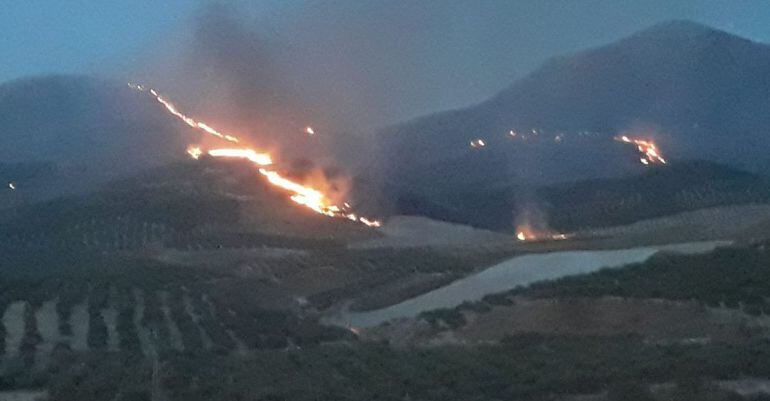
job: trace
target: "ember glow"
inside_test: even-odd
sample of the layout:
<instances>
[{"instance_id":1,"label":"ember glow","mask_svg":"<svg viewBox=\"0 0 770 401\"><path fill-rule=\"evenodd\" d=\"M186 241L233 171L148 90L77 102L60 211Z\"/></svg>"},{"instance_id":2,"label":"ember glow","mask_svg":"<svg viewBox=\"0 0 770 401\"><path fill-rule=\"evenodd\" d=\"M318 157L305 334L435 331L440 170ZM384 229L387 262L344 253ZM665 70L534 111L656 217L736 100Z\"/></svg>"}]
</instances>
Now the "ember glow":
<instances>
[{"instance_id":1,"label":"ember glow","mask_svg":"<svg viewBox=\"0 0 770 401\"><path fill-rule=\"evenodd\" d=\"M202 153L202 151L200 147L196 146L189 146L187 149L187 153L194 159L199 159Z\"/></svg>"},{"instance_id":2,"label":"ember glow","mask_svg":"<svg viewBox=\"0 0 770 401\"><path fill-rule=\"evenodd\" d=\"M474 148L482 148L486 146L486 142L482 139L474 139L470 141L470 146Z\"/></svg>"},{"instance_id":3,"label":"ember glow","mask_svg":"<svg viewBox=\"0 0 770 401\"><path fill-rule=\"evenodd\" d=\"M344 218L372 227L381 227L380 221L366 218L350 212L350 207L346 202L342 208L336 205L322 192L314 188L296 182L284 177L277 171L268 168L273 162L271 154L263 152L259 152L250 148L220 148L208 150L207 154L212 157L219 158L232 158L245 159L256 165L258 173L267 178L268 183L291 193L290 199L296 203L304 206L318 213L331 217ZM156 90L140 85L128 83L129 87L138 91L150 93L172 115L178 118L189 126L200 130L208 134L232 143L240 143L239 139L235 136L220 132L206 123L193 119L180 112L175 105L160 95ZM195 146L189 146L186 152L193 158L198 160L203 153L202 148ZM315 133L311 127L307 127L306 132L311 135Z\"/></svg>"},{"instance_id":4,"label":"ember glow","mask_svg":"<svg viewBox=\"0 0 770 401\"><path fill-rule=\"evenodd\" d=\"M529 241L538 239L542 238L532 229L531 225L526 224L522 225L518 225L516 228L516 238L520 241Z\"/></svg>"},{"instance_id":5,"label":"ember glow","mask_svg":"<svg viewBox=\"0 0 770 401\"><path fill-rule=\"evenodd\" d=\"M255 164L262 166L272 165L272 160L269 154L265 153L258 153L251 149L246 148L242 149L226 149L215 149L208 151L208 155L213 157L232 158L243 158L248 160Z\"/></svg>"},{"instance_id":6,"label":"ember glow","mask_svg":"<svg viewBox=\"0 0 770 401\"><path fill-rule=\"evenodd\" d=\"M174 104L162 96L155 90L142 85L138 85L130 83L127 85L132 89L144 92L149 92L157 101L163 105L170 114L176 117L191 127L202 131L208 134L233 143L238 143L239 141L237 137L219 132L219 131L204 123L196 120L180 112Z\"/></svg>"},{"instance_id":7,"label":"ember glow","mask_svg":"<svg viewBox=\"0 0 770 401\"><path fill-rule=\"evenodd\" d=\"M639 161L644 165L657 164L666 164L666 160L662 156L659 150L654 142L647 140L633 138L623 135L615 138L615 140L625 143L635 145L642 156Z\"/></svg>"},{"instance_id":8,"label":"ember glow","mask_svg":"<svg viewBox=\"0 0 770 401\"><path fill-rule=\"evenodd\" d=\"M564 240L568 238L567 234L548 232L537 232L528 225L521 225L516 228L516 238L520 241L546 241L550 240L555 241Z\"/></svg>"}]
</instances>

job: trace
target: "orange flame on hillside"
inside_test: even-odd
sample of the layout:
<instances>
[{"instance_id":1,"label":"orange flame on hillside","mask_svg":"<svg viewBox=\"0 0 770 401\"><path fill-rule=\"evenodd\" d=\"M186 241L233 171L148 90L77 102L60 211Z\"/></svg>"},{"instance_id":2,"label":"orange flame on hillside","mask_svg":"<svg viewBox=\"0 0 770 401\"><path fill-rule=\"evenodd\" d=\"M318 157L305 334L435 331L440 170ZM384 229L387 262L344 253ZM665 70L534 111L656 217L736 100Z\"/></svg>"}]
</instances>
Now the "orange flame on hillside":
<instances>
[{"instance_id":1,"label":"orange flame on hillside","mask_svg":"<svg viewBox=\"0 0 770 401\"><path fill-rule=\"evenodd\" d=\"M321 191L301 184L284 177L279 172L266 168L273 163L271 154L263 152L259 152L249 148L223 148L210 150L206 153L213 158L237 158L247 160L258 166L258 172L265 177L270 184L292 193L291 200L316 212L331 217L345 218L372 227L380 227L381 222L358 216L348 211L349 206L346 202L342 208L336 205ZM178 110L175 105L160 95L156 90L140 85L128 83L130 88L143 92L149 92L157 101L163 105L168 112L190 126L223 140L234 143L240 142L237 137L221 132L205 123L187 116ZM201 148L196 146L189 146L187 152L192 158L199 159L203 152ZM308 127L308 133L311 134L312 128Z\"/></svg>"},{"instance_id":2,"label":"orange flame on hillside","mask_svg":"<svg viewBox=\"0 0 770 401\"><path fill-rule=\"evenodd\" d=\"M640 162L645 165L656 164L666 164L667 162L662 156L659 150L653 141L631 138L625 135L615 137L615 140L626 143L636 145L637 149L641 154Z\"/></svg>"},{"instance_id":3,"label":"orange flame on hillside","mask_svg":"<svg viewBox=\"0 0 770 401\"><path fill-rule=\"evenodd\" d=\"M202 151L200 147L196 146L189 146L187 149L187 153L194 159L199 159L202 154Z\"/></svg>"},{"instance_id":4,"label":"orange flame on hillside","mask_svg":"<svg viewBox=\"0 0 770 401\"><path fill-rule=\"evenodd\" d=\"M548 232L539 232L535 230L529 225L525 224L516 227L516 238L520 241L529 241L538 240L536 241L552 240L556 241L560 240L564 240L568 238L567 234Z\"/></svg>"},{"instance_id":5,"label":"orange flame on hillside","mask_svg":"<svg viewBox=\"0 0 770 401\"><path fill-rule=\"evenodd\" d=\"M225 148L223 149L214 149L208 151L208 155L213 157L230 158L241 158L246 159L257 165L263 166L272 165L272 160L269 154L265 153L258 153L252 149L235 149Z\"/></svg>"}]
</instances>

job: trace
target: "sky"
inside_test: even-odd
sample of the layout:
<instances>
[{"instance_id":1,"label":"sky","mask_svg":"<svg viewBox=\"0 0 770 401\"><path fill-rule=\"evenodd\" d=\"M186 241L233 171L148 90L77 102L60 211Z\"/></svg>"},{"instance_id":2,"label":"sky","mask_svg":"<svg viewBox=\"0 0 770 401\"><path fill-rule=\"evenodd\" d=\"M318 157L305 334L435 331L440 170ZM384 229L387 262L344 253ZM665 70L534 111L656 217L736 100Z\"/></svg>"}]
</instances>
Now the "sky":
<instances>
[{"instance_id":1,"label":"sky","mask_svg":"<svg viewBox=\"0 0 770 401\"><path fill-rule=\"evenodd\" d=\"M283 0L243 1L226 1L241 11L245 24L253 24L276 48L285 49L304 64L293 73L315 70L307 79L296 78L296 85L307 85L319 95L333 90L352 105L366 104L366 123L381 125L440 110L456 108L482 101L529 72L550 57L611 42L658 22L673 19L690 19L761 42L770 42L770 1L645 0L641 1L589 0L472 0L411 1L405 0L362 0L328 1ZM211 1L181 0L103 0L32 0L22 1L0 0L0 49L3 61L0 65L0 82L32 75L57 73L118 74L147 63L147 59L173 46Z\"/></svg>"}]
</instances>

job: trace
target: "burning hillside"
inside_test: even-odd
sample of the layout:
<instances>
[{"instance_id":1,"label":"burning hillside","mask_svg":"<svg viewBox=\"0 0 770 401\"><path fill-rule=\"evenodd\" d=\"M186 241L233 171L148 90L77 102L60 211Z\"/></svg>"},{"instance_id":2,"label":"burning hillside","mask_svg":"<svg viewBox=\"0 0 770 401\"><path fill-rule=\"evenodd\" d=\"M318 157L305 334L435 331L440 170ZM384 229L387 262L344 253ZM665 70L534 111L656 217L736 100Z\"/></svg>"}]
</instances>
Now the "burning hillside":
<instances>
[{"instance_id":1,"label":"burning hillside","mask_svg":"<svg viewBox=\"0 0 770 401\"><path fill-rule=\"evenodd\" d=\"M640 162L645 165L656 164L667 164L666 160L661 155L659 150L653 141L635 138L631 138L625 135L615 137L615 140L625 143L631 144L636 146L638 151L641 155Z\"/></svg>"},{"instance_id":2,"label":"burning hillside","mask_svg":"<svg viewBox=\"0 0 770 401\"><path fill-rule=\"evenodd\" d=\"M330 217L343 218L372 227L378 227L382 224L379 221L358 215L352 212L348 203L344 203L340 206L336 204L322 191L313 187L291 180L272 168L273 159L269 153L255 150L248 147L240 147L236 148L214 148L205 152L208 156L216 158L234 158L247 160L257 166L257 172L266 178L269 183L283 190L291 193L290 199L295 202L316 212ZM231 143L240 144L241 140L236 136L221 132L202 121L198 121L180 112L176 106L154 89L139 85L128 83L129 87L138 91L148 93L157 101L163 105L168 112L189 126L221 140ZM198 159L205 151L199 146L189 146L187 152L193 159ZM309 126L308 133L314 132Z\"/></svg>"}]
</instances>

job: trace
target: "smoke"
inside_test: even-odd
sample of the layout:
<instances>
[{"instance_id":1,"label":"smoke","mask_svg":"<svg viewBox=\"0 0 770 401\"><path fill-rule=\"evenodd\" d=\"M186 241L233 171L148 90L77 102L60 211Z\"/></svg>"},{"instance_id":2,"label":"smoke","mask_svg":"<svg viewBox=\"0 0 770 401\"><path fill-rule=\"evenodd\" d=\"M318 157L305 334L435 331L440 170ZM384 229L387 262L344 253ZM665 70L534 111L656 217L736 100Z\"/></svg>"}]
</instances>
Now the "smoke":
<instances>
[{"instance_id":1,"label":"smoke","mask_svg":"<svg viewBox=\"0 0 770 401\"><path fill-rule=\"evenodd\" d=\"M157 89L174 103L180 111L223 132L237 137L242 145L269 153L281 172L294 181L321 191L333 204L358 203L354 198L354 179L364 171L371 177L371 172L360 167L369 163L376 150L367 145L367 131L361 128L363 120L351 118L349 101L355 91L334 89L334 85L344 80L345 70L332 72L305 61L306 50L277 33L272 24L259 22L231 5L215 4L203 8L180 33L173 34L133 73L130 81L137 81ZM190 137L190 144L209 148L222 145L211 137ZM358 105L351 110L366 108Z\"/></svg>"},{"instance_id":2,"label":"smoke","mask_svg":"<svg viewBox=\"0 0 770 401\"><path fill-rule=\"evenodd\" d=\"M528 238L531 236L535 237L548 236L552 235L552 230L549 228L547 215L543 209L539 207L539 203L532 201L524 201L517 204L515 213L514 226L517 232L524 232Z\"/></svg>"},{"instance_id":3,"label":"smoke","mask_svg":"<svg viewBox=\"0 0 770 401\"><path fill-rule=\"evenodd\" d=\"M189 23L152 49L128 75L127 80L145 83L158 89L176 102L182 111L225 131L246 139L247 144L279 156L279 162L289 165L299 160L314 161L314 168L329 169L341 161L350 163L356 160L345 155L361 153L350 151L350 144L361 142L351 139L351 132L357 132L357 127L350 120L328 117L336 115L334 96L319 97L304 88L300 81L310 79L314 76L312 69L297 68L297 64L302 62L290 44L276 33L269 24L259 23L232 5L214 4L202 8ZM308 135L306 127L313 127L316 135Z\"/></svg>"}]
</instances>

